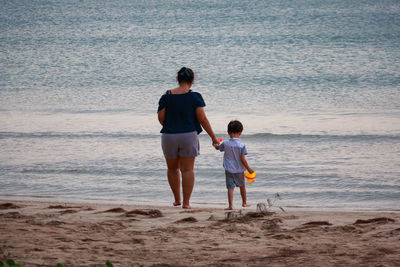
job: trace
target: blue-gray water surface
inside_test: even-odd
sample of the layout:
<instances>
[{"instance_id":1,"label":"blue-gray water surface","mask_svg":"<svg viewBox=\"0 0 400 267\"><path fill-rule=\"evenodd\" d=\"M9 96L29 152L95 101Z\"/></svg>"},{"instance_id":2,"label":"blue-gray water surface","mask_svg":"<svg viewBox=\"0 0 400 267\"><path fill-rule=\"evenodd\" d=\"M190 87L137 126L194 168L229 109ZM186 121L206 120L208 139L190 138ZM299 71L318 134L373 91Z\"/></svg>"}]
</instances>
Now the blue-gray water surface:
<instances>
[{"instance_id":1,"label":"blue-gray water surface","mask_svg":"<svg viewBox=\"0 0 400 267\"><path fill-rule=\"evenodd\" d=\"M174 0L156 1L0 1L0 174L0 199L44 198L65 201L94 201L170 205L172 197L166 177L166 168L160 146L160 128L156 115L158 101L163 92L176 86L175 74L183 66L192 67L196 76L194 90L202 94L207 106L205 110L218 137L227 139L226 126L231 119L240 119L245 127L242 138L248 150L247 161L258 173L255 183L247 183L248 201L253 204L264 202L278 193L283 197L279 204L286 207L359 209L400 209L400 2L395 0L381 1L318 0L284 1L180 1ZM192 198L193 206L209 206L224 207L227 203L222 154L214 149L208 136L200 134L201 154L196 160L196 183ZM240 194L235 192L235 205L240 207Z\"/></svg>"}]
</instances>

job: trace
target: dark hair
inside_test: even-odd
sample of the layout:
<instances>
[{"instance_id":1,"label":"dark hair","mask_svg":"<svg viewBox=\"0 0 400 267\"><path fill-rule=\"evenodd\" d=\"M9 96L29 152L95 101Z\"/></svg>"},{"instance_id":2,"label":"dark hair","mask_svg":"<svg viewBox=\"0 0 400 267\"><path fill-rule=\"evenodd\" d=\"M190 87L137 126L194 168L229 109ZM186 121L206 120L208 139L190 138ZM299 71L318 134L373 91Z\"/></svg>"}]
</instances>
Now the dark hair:
<instances>
[{"instance_id":1,"label":"dark hair","mask_svg":"<svg viewBox=\"0 0 400 267\"><path fill-rule=\"evenodd\" d=\"M237 120L233 120L229 122L228 127L228 132L233 133L241 133L243 130L243 126L241 122Z\"/></svg>"},{"instance_id":2,"label":"dark hair","mask_svg":"<svg viewBox=\"0 0 400 267\"><path fill-rule=\"evenodd\" d=\"M193 83L194 78L194 74L192 70L189 68L183 67L178 71L177 76L177 80L180 85L182 82L189 83L189 84Z\"/></svg>"}]
</instances>

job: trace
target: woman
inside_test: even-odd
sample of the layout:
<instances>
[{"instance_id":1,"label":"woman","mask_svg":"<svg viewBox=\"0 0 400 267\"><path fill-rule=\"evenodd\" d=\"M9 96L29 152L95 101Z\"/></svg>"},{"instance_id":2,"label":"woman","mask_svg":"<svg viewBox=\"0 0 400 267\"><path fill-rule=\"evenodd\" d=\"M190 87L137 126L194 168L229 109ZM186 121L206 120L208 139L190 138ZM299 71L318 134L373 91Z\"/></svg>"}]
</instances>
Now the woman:
<instances>
[{"instance_id":1,"label":"woman","mask_svg":"<svg viewBox=\"0 0 400 267\"><path fill-rule=\"evenodd\" d=\"M162 133L161 143L168 170L167 173L169 184L174 195L175 200L173 204L175 206L181 205L180 183L180 174L182 175L183 209L190 209L190 199L194 184L194 167L195 157L199 155L199 145L198 134L204 129L212 139L212 143L214 147L220 145L206 116L204 109L205 103L200 93L194 92L190 89L194 80L194 74L191 69L184 67L177 72L177 80L180 85L176 88L168 91L159 99L158 114L158 119L162 127L161 133Z\"/></svg>"}]
</instances>

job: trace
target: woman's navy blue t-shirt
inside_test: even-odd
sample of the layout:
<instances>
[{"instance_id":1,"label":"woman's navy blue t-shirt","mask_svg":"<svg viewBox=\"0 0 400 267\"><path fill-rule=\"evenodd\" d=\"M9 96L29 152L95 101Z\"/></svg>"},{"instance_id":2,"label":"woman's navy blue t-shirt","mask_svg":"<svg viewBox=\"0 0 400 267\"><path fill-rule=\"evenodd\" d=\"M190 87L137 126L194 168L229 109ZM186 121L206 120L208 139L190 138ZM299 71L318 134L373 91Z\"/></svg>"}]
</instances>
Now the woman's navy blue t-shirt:
<instances>
[{"instance_id":1,"label":"woman's navy blue t-shirt","mask_svg":"<svg viewBox=\"0 0 400 267\"><path fill-rule=\"evenodd\" d=\"M164 108L166 108L166 114L161 133L183 133L197 131L198 135L202 130L201 125L197 119L196 114L196 107L204 107L205 103L200 93L190 91L184 94L171 94L169 90L167 93L162 96L159 101L158 112Z\"/></svg>"}]
</instances>

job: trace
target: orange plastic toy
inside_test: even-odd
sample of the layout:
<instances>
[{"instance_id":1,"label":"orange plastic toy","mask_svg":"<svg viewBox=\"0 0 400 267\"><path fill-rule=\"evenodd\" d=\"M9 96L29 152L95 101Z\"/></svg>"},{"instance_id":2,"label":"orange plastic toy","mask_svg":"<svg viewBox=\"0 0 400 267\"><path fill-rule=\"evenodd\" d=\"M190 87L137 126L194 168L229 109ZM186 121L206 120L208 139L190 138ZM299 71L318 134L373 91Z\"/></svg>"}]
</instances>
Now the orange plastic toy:
<instances>
[{"instance_id":1,"label":"orange plastic toy","mask_svg":"<svg viewBox=\"0 0 400 267\"><path fill-rule=\"evenodd\" d=\"M251 174L247 171L244 173L246 178L248 179L246 180L250 183L253 183L255 180L257 173L255 171L252 173Z\"/></svg>"}]
</instances>

